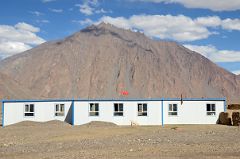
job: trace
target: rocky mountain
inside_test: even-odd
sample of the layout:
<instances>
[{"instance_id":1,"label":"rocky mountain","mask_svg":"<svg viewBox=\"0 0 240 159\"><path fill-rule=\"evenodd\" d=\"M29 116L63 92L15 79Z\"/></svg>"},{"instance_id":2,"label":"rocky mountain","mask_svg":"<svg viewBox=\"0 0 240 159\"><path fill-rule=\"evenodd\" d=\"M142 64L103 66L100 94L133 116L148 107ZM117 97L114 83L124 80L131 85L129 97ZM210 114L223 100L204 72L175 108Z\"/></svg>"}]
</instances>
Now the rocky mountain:
<instances>
[{"instance_id":1,"label":"rocky mountain","mask_svg":"<svg viewBox=\"0 0 240 159\"><path fill-rule=\"evenodd\" d=\"M33 93L29 90L27 88L23 87L16 82L18 81L15 81L6 75L2 73L0 73L0 99L29 99L33 97L38 95L32 95L35 93Z\"/></svg>"},{"instance_id":2,"label":"rocky mountain","mask_svg":"<svg viewBox=\"0 0 240 159\"><path fill-rule=\"evenodd\" d=\"M219 67L201 55L186 48L174 42L160 41L152 40L141 33L117 28L109 24L102 23L97 26L93 25L82 30L65 39L53 42L48 42L30 50L3 60L0 64L0 71L19 83L23 87L28 89L39 97L44 98L143 98L180 97L181 93L185 97L226 97L231 103L240 102L240 79L235 75ZM121 95L122 91L128 92L128 95Z\"/></svg>"}]
</instances>

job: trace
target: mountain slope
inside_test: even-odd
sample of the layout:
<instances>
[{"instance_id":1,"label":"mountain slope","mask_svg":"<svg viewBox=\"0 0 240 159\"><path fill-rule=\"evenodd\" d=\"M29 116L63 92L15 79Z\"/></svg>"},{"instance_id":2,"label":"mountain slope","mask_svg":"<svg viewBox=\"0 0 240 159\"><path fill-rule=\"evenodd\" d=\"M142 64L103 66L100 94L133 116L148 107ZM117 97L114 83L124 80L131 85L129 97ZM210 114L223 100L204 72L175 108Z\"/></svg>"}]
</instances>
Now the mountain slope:
<instances>
[{"instance_id":1,"label":"mountain slope","mask_svg":"<svg viewBox=\"0 0 240 159\"><path fill-rule=\"evenodd\" d=\"M33 93L27 89L21 86L15 81L11 79L11 78L4 74L0 73L0 99L30 99L33 95Z\"/></svg>"},{"instance_id":2,"label":"mountain slope","mask_svg":"<svg viewBox=\"0 0 240 159\"><path fill-rule=\"evenodd\" d=\"M229 102L239 102L240 86L240 81L237 76L219 67L204 57L197 53L193 52L174 42L156 41L150 39L141 34L117 28L108 24L103 23L97 26L91 26L78 32L68 38L55 42L48 42L28 51L6 59L0 63L0 71L6 74L27 88L34 92L39 96L46 98L121 98L120 92L125 90L129 92L128 97L141 98L180 97L182 93L184 97L228 97Z\"/></svg>"}]
</instances>

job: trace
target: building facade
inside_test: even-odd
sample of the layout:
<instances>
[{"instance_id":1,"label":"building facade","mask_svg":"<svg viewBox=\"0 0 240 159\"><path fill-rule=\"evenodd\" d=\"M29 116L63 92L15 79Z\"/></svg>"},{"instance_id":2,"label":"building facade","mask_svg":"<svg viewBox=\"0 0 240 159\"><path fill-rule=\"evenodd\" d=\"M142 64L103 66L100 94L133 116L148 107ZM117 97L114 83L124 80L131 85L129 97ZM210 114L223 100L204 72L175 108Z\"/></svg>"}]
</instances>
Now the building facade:
<instances>
[{"instance_id":1,"label":"building facade","mask_svg":"<svg viewBox=\"0 0 240 159\"><path fill-rule=\"evenodd\" d=\"M3 116L2 123L2 127L24 121L46 122L53 120L58 120L66 122L73 125L80 125L95 121L111 122L120 125L159 125L163 126L166 124L216 124L220 112L225 112L226 108L226 102L225 98L187 98L183 99L175 98L170 98L166 99L160 98L162 99L93 99L95 100L87 99L83 99L73 100L69 99L47 100L2 100L2 112Z\"/></svg>"}]
</instances>

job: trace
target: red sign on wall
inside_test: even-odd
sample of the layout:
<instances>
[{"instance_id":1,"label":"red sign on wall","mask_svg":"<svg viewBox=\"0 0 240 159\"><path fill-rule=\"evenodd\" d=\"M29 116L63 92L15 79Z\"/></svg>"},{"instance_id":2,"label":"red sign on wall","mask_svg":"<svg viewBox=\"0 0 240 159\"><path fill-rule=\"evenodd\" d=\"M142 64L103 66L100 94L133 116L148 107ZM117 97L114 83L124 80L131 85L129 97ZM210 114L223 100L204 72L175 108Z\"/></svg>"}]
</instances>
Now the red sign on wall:
<instances>
[{"instance_id":1,"label":"red sign on wall","mask_svg":"<svg viewBox=\"0 0 240 159\"><path fill-rule=\"evenodd\" d=\"M120 93L122 94L120 95L124 95L126 96L130 93L127 91L121 91Z\"/></svg>"}]
</instances>

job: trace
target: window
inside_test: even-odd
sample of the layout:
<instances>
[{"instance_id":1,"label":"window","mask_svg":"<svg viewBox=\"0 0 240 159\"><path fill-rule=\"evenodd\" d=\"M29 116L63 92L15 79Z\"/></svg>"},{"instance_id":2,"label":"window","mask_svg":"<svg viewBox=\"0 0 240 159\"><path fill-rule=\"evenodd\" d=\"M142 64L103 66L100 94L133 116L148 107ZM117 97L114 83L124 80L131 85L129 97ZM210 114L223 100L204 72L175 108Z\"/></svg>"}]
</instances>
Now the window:
<instances>
[{"instance_id":1,"label":"window","mask_svg":"<svg viewBox=\"0 0 240 159\"><path fill-rule=\"evenodd\" d=\"M147 116L147 104L145 103L139 103L138 106L138 116Z\"/></svg>"},{"instance_id":2,"label":"window","mask_svg":"<svg viewBox=\"0 0 240 159\"><path fill-rule=\"evenodd\" d=\"M97 103L90 103L89 107L90 105L89 112L89 116L99 116L99 104Z\"/></svg>"},{"instance_id":3,"label":"window","mask_svg":"<svg viewBox=\"0 0 240 159\"><path fill-rule=\"evenodd\" d=\"M168 111L168 115L173 116L177 116L178 114L177 108L177 104L169 104Z\"/></svg>"},{"instance_id":4,"label":"window","mask_svg":"<svg viewBox=\"0 0 240 159\"><path fill-rule=\"evenodd\" d=\"M55 104L55 116L64 116L65 109L65 105L63 104Z\"/></svg>"},{"instance_id":5,"label":"window","mask_svg":"<svg viewBox=\"0 0 240 159\"><path fill-rule=\"evenodd\" d=\"M123 103L114 103L114 116L123 116Z\"/></svg>"},{"instance_id":6,"label":"window","mask_svg":"<svg viewBox=\"0 0 240 159\"><path fill-rule=\"evenodd\" d=\"M207 115L211 116L212 115L216 115L216 109L215 104L207 104L206 111L207 109Z\"/></svg>"},{"instance_id":7,"label":"window","mask_svg":"<svg viewBox=\"0 0 240 159\"><path fill-rule=\"evenodd\" d=\"M25 104L24 109L24 116L28 117L29 116L34 116L34 104Z\"/></svg>"}]
</instances>

